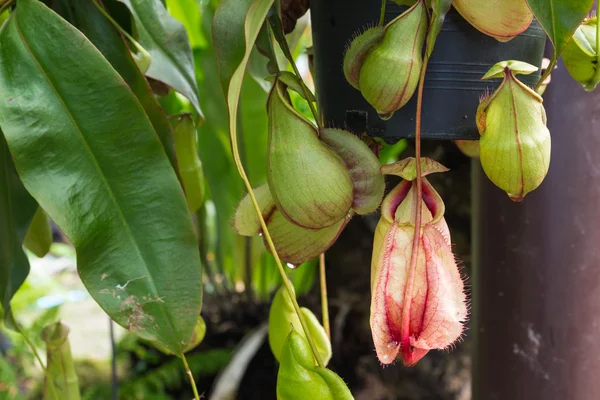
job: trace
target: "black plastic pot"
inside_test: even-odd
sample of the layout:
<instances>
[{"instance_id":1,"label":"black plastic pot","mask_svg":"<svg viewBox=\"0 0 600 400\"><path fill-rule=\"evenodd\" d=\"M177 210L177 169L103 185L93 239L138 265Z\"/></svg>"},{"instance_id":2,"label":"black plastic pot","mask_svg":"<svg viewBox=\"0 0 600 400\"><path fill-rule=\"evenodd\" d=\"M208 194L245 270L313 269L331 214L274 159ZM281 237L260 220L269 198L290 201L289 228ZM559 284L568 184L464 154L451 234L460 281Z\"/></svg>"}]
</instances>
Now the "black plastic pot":
<instances>
[{"instance_id":1,"label":"black plastic pot","mask_svg":"<svg viewBox=\"0 0 600 400\"><path fill-rule=\"evenodd\" d=\"M479 139L474 117L480 98L486 91L495 89L500 81L480 81L481 77L497 62L505 60L521 60L537 66L541 65L546 37L540 25L535 20L527 31L505 44L481 33L471 26L456 11L452 10L447 16L441 33L438 38L428 67L423 100L422 137L440 139ZM400 138L414 137L416 95L388 121L381 120L371 106L363 99L362 95L345 80L342 67L345 50L351 38L367 26L375 24L379 18L380 2L372 0L311 0L311 12L317 93L320 106L326 122L332 126L345 128L356 133L366 133L371 136L379 136L392 143ZM386 20L390 20L406 9L388 1ZM518 78L531 85L535 84L539 77L539 73L528 76L522 75Z\"/></svg>"}]
</instances>

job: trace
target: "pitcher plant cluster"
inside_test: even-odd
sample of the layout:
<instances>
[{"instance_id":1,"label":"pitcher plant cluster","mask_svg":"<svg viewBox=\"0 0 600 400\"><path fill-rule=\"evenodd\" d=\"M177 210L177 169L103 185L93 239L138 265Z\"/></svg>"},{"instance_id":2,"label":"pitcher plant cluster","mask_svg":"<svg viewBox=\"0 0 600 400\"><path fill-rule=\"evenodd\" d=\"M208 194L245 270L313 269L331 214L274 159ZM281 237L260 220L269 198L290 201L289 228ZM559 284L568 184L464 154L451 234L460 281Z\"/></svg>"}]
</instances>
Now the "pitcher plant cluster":
<instances>
[{"instance_id":1,"label":"pitcher plant cluster","mask_svg":"<svg viewBox=\"0 0 600 400\"><path fill-rule=\"evenodd\" d=\"M580 1L576 23L562 27L568 37L560 36L551 28L560 22L548 19L546 6L537 1L509 0L501 3L472 0L430 1L398 1L409 8L390 22L384 22L386 2L382 2L381 21L355 37L347 46L342 69L349 85L354 87L385 121L417 95L415 158L408 158L380 168L370 140L335 127L323 126L321 115L314 113L315 125L295 111L287 90L297 91L310 103L313 98L299 77L276 72L267 105L269 119L268 184L253 189L238 205L234 225L241 235L263 235L268 248L284 262L296 265L326 251L355 214L364 215L380 209L381 218L375 232L371 268L371 329L375 351L381 364L391 364L398 360L411 367L431 350L449 349L463 335L468 309L463 280L453 253L450 232L444 218L445 207L442 199L426 178L427 174L447 172L446 168L432 159L421 157L420 130L424 80L429 59L446 14L452 6L476 29L502 42L509 41L526 31L536 16L555 45L554 55L536 87L529 87L518 79L518 75L536 73L540 68L519 60L499 60L481 79L500 79L495 89L483 95L475 116L481 140L469 144L490 180L517 203L541 184L549 169L551 142L541 95L561 52L570 74L588 90L593 90L599 81L598 19L589 15L591 1ZM282 289L274 299L270 315L269 338L274 355L281 362L277 390L281 399L304 399L322 392L321 381L314 374L302 395L290 390L299 379L291 379L292 371L302 368L322 368L330 357L330 346L326 346L326 332L311 312L303 308L295 315L291 306L282 312L282 295L291 305L293 293ZM289 345L289 355L311 335L315 344L303 362L298 352L293 368L289 359L282 360L281 349ZM396 175L403 179L384 199L383 175ZM346 398L348 391L338 392L337 380L328 387L328 398ZM304 326L297 321L306 319Z\"/></svg>"},{"instance_id":2,"label":"pitcher plant cluster","mask_svg":"<svg viewBox=\"0 0 600 400\"><path fill-rule=\"evenodd\" d=\"M191 378L185 354L202 341L207 327L202 319L202 266L211 266L215 255L205 249L213 240L201 226L208 216L200 211L212 196L205 181L212 166L198 156L201 123L211 124L213 115L202 113L197 76L205 75L204 84L219 80L226 103L230 156L246 189L228 226L245 237L260 237L273 257L281 280L270 307L268 333L270 347L279 364L276 396L283 400L326 399L338 400L354 398L341 377L327 367L332 355L326 290L322 290L322 320L298 302L286 265L296 267L320 257L321 289L326 289L324 256L353 217L381 213L372 244L370 316L374 353L381 363L413 366L431 350L448 350L463 336L468 313L465 285L455 258L443 200L427 178L429 174L447 172L445 166L421 155L421 116L427 67L448 11L453 7L475 28L503 43L515 39L536 19L552 41L554 52L535 87L526 86L518 76L537 73L540 67L517 60L500 60L480 79L493 80L475 112L480 141L457 144L479 160L488 178L514 201L521 201L541 184L550 166L551 142L542 95L561 54L569 74L589 92L600 83L600 29L597 17L590 14L593 0L393 0L407 9L391 21L385 22L387 0L381 1L381 19L349 41L341 68L347 80L384 120L390 118L416 95L415 156L381 167L376 140L325 123L316 99L297 68L281 18L281 0L222 0L213 17L211 45L192 35L170 14L162 0L119 0L109 7L99 0L65 0L47 5L37 0L0 0L0 261L0 297L6 327L20 330L11 310L11 300L30 269L22 245L43 256L50 245L27 232L33 229L49 232L48 215L76 247L78 274L92 297L114 321L167 354L180 356ZM269 90L266 105L268 140L264 149L265 184L252 188L239 146L240 100L245 74L258 54L269 76L260 83ZM78 385L68 341L69 327L58 321L45 328L42 336L47 348L45 399L79 399ZM211 47L217 66L195 75L193 46ZM402 178L397 187L385 189L385 174ZM312 119L298 111L299 100L310 110ZM192 377L191 384L196 399L201 398ZM128 19L135 28L119 26Z\"/></svg>"}]
</instances>

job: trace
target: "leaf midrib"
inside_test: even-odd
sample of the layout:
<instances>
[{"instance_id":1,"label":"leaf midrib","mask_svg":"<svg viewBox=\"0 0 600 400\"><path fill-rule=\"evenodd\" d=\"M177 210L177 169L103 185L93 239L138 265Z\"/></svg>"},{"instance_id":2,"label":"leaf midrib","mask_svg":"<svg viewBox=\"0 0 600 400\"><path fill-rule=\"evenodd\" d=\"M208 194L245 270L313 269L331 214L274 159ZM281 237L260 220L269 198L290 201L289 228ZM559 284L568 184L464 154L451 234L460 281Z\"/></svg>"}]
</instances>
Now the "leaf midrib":
<instances>
[{"instance_id":1,"label":"leaf midrib","mask_svg":"<svg viewBox=\"0 0 600 400\"><path fill-rule=\"evenodd\" d=\"M141 251L138 243L130 228L128 223L114 194L104 175L104 174L85 137L79 125L74 118L72 113L64 101L58 90L51 79L34 54L22 33L18 20L18 8L14 13L14 21L16 30L20 37L25 48L40 71L47 81L55 95L62 105L68 117L74 126L77 135L81 140L91 161L113 204L118 216L126 231L127 235L133 244L137 254L142 261L145 269L148 273L148 282L155 295L158 296L158 291L147 266L148 264ZM164 306L159 304L158 307L168 323L169 329L174 337L176 337L175 332L174 325Z\"/></svg>"}]
</instances>

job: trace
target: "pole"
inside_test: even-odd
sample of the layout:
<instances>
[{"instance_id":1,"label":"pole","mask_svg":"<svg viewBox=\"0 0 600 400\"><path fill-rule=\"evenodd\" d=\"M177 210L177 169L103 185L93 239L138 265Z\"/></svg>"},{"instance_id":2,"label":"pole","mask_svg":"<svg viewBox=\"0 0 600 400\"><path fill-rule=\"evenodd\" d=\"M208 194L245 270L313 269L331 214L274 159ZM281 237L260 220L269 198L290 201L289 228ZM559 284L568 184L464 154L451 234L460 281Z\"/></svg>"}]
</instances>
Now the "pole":
<instances>
[{"instance_id":1,"label":"pole","mask_svg":"<svg viewBox=\"0 0 600 400\"><path fill-rule=\"evenodd\" d=\"M598 382L600 375L600 89L588 94L569 76L563 64L559 66L552 75L552 82L544 96L552 142L552 154L549 174L539 188L528 195L522 203L514 203L488 180L477 161L473 163L473 300L471 333L474 338L473 371L473 400L563 399L590 400L600 398Z\"/></svg>"}]
</instances>

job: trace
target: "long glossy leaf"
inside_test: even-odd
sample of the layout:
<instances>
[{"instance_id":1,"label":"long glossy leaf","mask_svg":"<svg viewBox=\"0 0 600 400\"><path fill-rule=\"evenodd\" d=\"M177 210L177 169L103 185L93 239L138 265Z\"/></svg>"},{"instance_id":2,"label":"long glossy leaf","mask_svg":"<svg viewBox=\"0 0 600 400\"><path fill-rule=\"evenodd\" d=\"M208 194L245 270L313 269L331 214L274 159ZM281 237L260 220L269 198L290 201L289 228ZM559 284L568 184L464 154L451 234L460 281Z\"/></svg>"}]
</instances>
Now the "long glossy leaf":
<instances>
[{"instance_id":1,"label":"long glossy leaf","mask_svg":"<svg viewBox=\"0 0 600 400\"><path fill-rule=\"evenodd\" d=\"M29 272L30 266L22 247L22 242L37 207L35 200L29 195L18 176L4 136L0 130L0 292L1 306L5 311L4 316L9 317L10 301L17 290L25 280Z\"/></svg>"},{"instance_id":2,"label":"long glossy leaf","mask_svg":"<svg viewBox=\"0 0 600 400\"><path fill-rule=\"evenodd\" d=\"M230 135L232 139L237 139L237 128L238 108L241 90L246 67L253 47L266 16L274 1L275 0L254 0L251 4L245 19L244 28L245 53L241 61L231 77L226 95L227 102L229 113L229 123ZM222 46L218 37L213 37L216 49Z\"/></svg>"},{"instance_id":3,"label":"long glossy leaf","mask_svg":"<svg viewBox=\"0 0 600 400\"><path fill-rule=\"evenodd\" d=\"M266 183L268 139L268 122L266 110L267 94L259 84L248 73L246 75L241 93L239 114L240 130L239 138L241 150L243 154L243 162L252 186L256 187Z\"/></svg>"},{"instance_id":4,"label":"long glossy leaf","mask_svg":"<svg viewBox=\"0 0 600 400\"><path fill-rule=\"evenodd\" d=\"M17 7L0 32L0 122L19 173L25 186L77 248L78 273L91 295L117 323L146 339L160 342L176 353L190 340L201 306L200 262L192 223L181 187L154 130L141 105L123 80L98 51L80 32L36 0L19 0Z\"/></svg>"},{"instance_id":5,"label":"long glossy leaf","mask_svg":"<svg viewBox=\"0 0 600 400\"><path fill-rule=\"evenodd\" d=\"M146 75L157 80L165 83L188 98L198 113L202 116L194 71L194 62L185 27L168 13L161 0L118 0L127 5L133 16L140 36L139 40L141 45L150 53L152 60Z\"/></svg>"},{"instance_id":6,"label":"long glossy leaf","mask_svg":"<svg viewBox=\"0 0 600 400\"><path fill-rule=\"evenodd\" d=\"M220 68L219 70L222 83L225 82L224 87L228 89L225 91L229 115L229 127L231 140L238 140L237 126L238 122L238 107L240 99L240 94L247 64L253 47L266 16L274 1L275 0L253 0L248 10L244 24L244 34L245 52L238 66L229 79L225 72L227 72L231 69L223 70L224 60L219 58L219 54L229 54L225 49L226 44L231 43L232 38L227 39L227 33L224 37L219 35L218 32L228 32L213 28L213 41ZM236 7L235 1L234 2L222 3L219 9L223 12L223 6ZM234 66L228 63L234 58L226 60L228 64L228 68ZM238 36L236 40L242 39ZM217 24L217 19L215 19L215 24Z\"/></svg>"},{"instance_id":7,"label":"long glossy leaf","mask_svg":"<svg viewBox=\"0 0 600 400\"><path fill-rule=\"evenodd\" d=\"M531 9L555 46L557 58L559 56L579 25L589 12L595 0L527 0Z\"/></svg>"},{"instance_id":8,"label":"long glossy leaf","mask_svg":"<svg viewBox=\"0 0 600 400\"><path fill-rule=\"evenodd\" d=\"M26 234L23 240L23 245L38 257L44 257L48 252L52 243L52 234L50 222L48 217L42 208L38 207L30 224Z\"/></svg>"},{"instance_id":9,"label":"long glossy leaf","mask_svg":"<svg viewBox=\"0 0 600 400\"><path fill-rule=\"evenodd\" d=\"M231 223L237 203L243 195L243 185L236 170L231 153L227 130L228 118L227 110L220 81L214 78L218 74L214 48L211 41L205 49L195 51L197 66L197 76L203 109L209 117L198 129L199 152L201 160L210 167L205 170L205 175L212 199L216 207L216 229L218 238L216 260L220 271L225 273L226 284L241 278L245 260L244 250L245 246L244 240L234 232ZM204 4L202 9L203 19L203 31L206 36L210 35L212 30L213 12L209 4Z\"/></svg>"},{"instance_id":10,"label":"long glossy leaf","mask_svg":"<svg viewBox=\"0 0 600 400\"><path fill-rule=\"evenodd\" d=\"M64 17L84 34L104 56L127 83L144 108L158 135L172 164L176 168L176 162L172 129L166 115L159 105L147 81L134 60L124 40L115 28L94 4L92 0L61 0L70 6L69 11Z\"/></svg>"},{"instance_id":11,"label":"long glossy leaf","mask_svg":"<svg viewBox=\"0 0 600 400\"><path fill-rule=\"evenodd\" d=\"M215 54L217 59L220 80L225 94L227 93L231 79L235 71L238 67L244 56L245 49L244 32L244 25L249 8L253 1L251 0L222 0L215 13L212 28L212 34Z\"/></svg>"}]
</instances>

